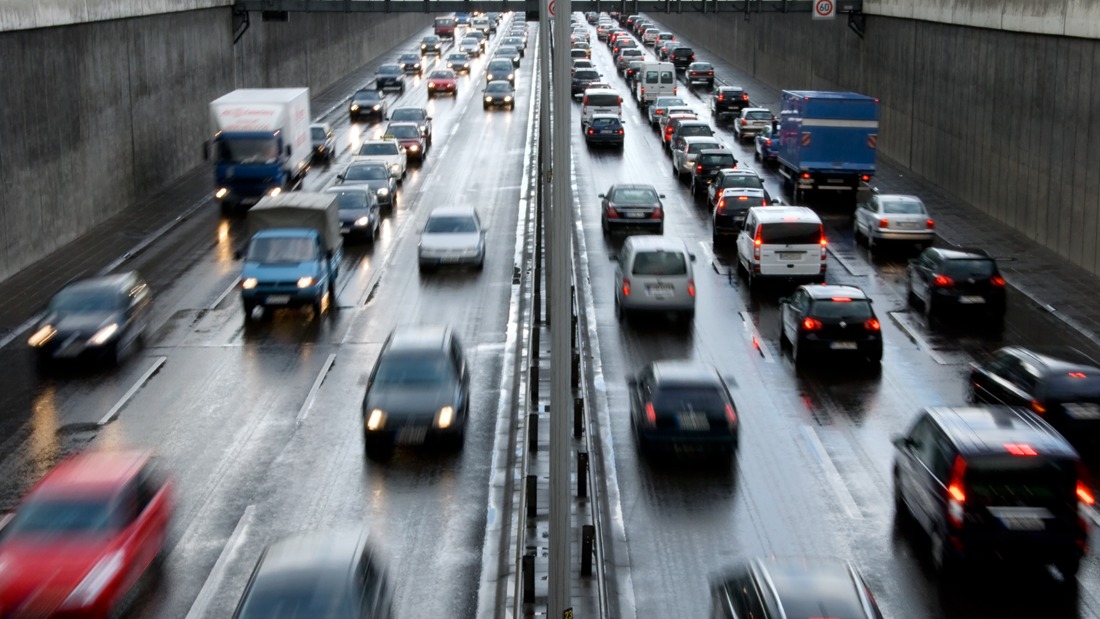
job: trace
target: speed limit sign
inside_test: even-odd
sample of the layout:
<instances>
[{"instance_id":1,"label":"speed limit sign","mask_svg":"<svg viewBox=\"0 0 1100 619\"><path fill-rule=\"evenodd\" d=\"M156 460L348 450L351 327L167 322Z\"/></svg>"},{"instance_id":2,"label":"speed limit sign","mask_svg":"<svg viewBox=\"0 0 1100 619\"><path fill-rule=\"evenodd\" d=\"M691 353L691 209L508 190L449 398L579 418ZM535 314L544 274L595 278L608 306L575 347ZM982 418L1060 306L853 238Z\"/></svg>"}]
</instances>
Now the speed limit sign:
<instances>
[{"instance_id":1,"label":"speed limit sign","mask_svg":"<svg viewBox=\"0 0 1100 619\"><path fill-rule=\"evenodd\" d=\"M817 20L822 19L835 19L836 13L836 8L834 0L814 0L813 19Z\"/></svg>"}]
</instances>

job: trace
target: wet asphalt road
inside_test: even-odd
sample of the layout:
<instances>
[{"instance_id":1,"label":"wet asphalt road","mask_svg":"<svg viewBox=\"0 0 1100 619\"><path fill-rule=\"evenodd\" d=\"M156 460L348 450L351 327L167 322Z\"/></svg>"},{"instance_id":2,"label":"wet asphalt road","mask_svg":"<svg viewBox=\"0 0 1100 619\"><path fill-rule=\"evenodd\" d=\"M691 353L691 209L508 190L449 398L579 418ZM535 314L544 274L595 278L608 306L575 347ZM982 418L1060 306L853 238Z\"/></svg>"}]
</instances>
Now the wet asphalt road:
<instances>
[{"instance_id":1,"label":"wet asphalt road","mask_svg":"<svg viewBox=\"0 0 1100 619\"><path fill-rule=\"evenodd\" d=\"M528 214L519 207L537 41L533 34L518 79L517 110L483 112L477 104L486 58L475 60L473 75L461 78L458 97L427 100L422 79L410 77L406 95L390 95L390 105L426 105L434 118L434 143L423 166L412 166L376 243L348 246L336 305L318 322L308 312L283 314L246 329L235 286L240 266L232 252L244 243L244 221L219 217L215 207L188 221L130 263L148 276L157 294L154 338L118 370L63 372L37 377L20 339L0 351L5 371L0 398L0 505L8 507L62 456L84 448L135 445L153 447L176 480L177 504L164 576L146 581L129 614L135 617L223 617L230 613L264 544L295 531L367 522L388 556L401 617L474 616L478 601L496 418L512 374L505 362L517 237ZM777 302L784 288L753 294L735 277L729 254L711 249L708 213L669 172L669 159L630 98L623 104L628 136L623 153L587 150L578 131L572 136L582 292L592 310L596 410L614 451L608 481L621 496L616 523L629 555L612 575L615 617L708 616L707 577L732 562L760 554L833 555L849 558L862 571L888 617L1087 617L1100 615L1095 558L1085 560L1077 594L1064 594L1053 575L1042 573L999 574L962 592L941 585L931 572L923 538L894 527L890 482L891 436L905 429L918 407L964 402L967 363L1004 344L1075 346L1080 338L1013 293L1003 334L987 334L973 325L934 330L904 302L905 251L874 257L852 244L848 215L827 210L830 282L859 285L872 295L887 345L880 372L837 367L798 371L778 347ZM455 326L472 359L474 404L465 450L456 456L403 452L385 466L363 460L359 410L365 377L393 325L443 321ZM714 363L732 380L743 426L740 457L733 468L652 466L639 460L629 429L625 378L650 359L685 357ZM613 310L611 254L621 241L601 235L597 195L615 182L651 182L666 196L667 234L685 238L697 255L698 309L691 329L616 321ZM416 270L416 232L433 205L473 203L491 227L485 272L445 271L422 278ZM330 115L344 152L337 164L310 174L305 189L327 187L347 157L344 147L381 129L379 125L351 125L339 107ZM742 161L763 171L772 194L780 194L777 179L724 129L720 132ZM593 37L594 59L612 86L626 91L606 48ZM687 92L692 104L706 117L706 92ZM732 68L719 65L717 74L735 79Z\"/></svg>"}]
</instances>

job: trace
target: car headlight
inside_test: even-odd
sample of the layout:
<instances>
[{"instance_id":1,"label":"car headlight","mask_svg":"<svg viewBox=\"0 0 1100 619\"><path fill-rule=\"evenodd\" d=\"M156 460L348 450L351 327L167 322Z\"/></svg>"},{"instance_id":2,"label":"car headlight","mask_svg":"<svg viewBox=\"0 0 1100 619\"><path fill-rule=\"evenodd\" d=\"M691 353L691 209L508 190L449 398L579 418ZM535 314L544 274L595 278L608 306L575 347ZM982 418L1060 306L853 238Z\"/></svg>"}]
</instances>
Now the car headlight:
<instances>
[{"instance_id":1,"label":"car headlight","mask_svg":"<svg viewBox=\"0 0 1100 619\"><path fill-rule=\"evenodd\" d=\"M123 550L118 550L104 557L94 566L66 599L62 606L68 608L82 608L90 605L100 596L109 583L118 573L123 565Z\"/></svg>"},{"instance_id":2,"label":"car headlight","mask_svg":"<svg viewBox=\"0 0 1100 619\"><path fill-rule=\"evenodd\" d=\"M454 410L452 406L448 405L441 408L438 412L435 419L434 426L438 428L445 429L451 427L454 421Z\"/></svg>"},{"instance_id":3,"label":"car headlight","mask_svg":"<svg viewBox=\"0 0 1100 619\"><path fill-rule=\"evenodd\" d=\"M514 79L514 73L510 73L509 75L508 73L507 79L511 80Z\"/></svg>"},{"instance_id":4,"label":"car headlight","mask_svg":"<svg viewBox=\"0 0 1100 619\"><path fill-rule=\"evenodd\" d=\"M396 172L400 170L400 166L398 163L394 163L390 165L390 167L392 172Z\"/></svg>"},{"instance_id":5,"label":"car headlight","mask_svg":"<svg viewBox=\"0 0 1100 619\"><path fill-rule=\"evenodd\" d=\"M359 105L357 104L352 104L350 108L352 112L353 111L358 111L359 109Z\"/></svg>"},{"instance_id":6,"label":"car headlight","mask_svg":"<svg viewBox=\"0 0 1100 619\"><path fill-rule=\"evenodd\" d=\"M297 287L301 289L308 288L316 284L316 280L313 276L305 276L298 279L297 283Z\"/></svg>"},{"instance_id":7,"label":"car headlight","mask_svg":"<svg viewBox=\"0 0 1100 619\"><path fill-rule=\"evenodd\" d=\"M370 221L369 217L364 216L359 218L355 220L354 225L358 227L364 227L369 225Z\"/></svg>"},{"instance_id":8,"label":"car headlight","mask_svg":"<svg viewBox=\"0 0 1100 619\"><path fill-rule=\"evenodd\" d=\"M427 49L426 48L427 46L423 44L420 46L421 50Z\"/></svg>"},{"instance_id":9,"label":"car headlight","mask_svg":"<svg viewBox=\"0 0 1100 619\"><path fill-rule=\"evenodd\" d=\"M242 279L241 283L241 287L246 290L250 290L255 288L258 284L258 280L253 277Z\"/></svg>"},{"instance_id":10,"label":"car headlight","mask_svg":"<svg viewBox=\"0 0 1100 619\"><path fill-rule=\"evenodd\" d=\"M510 102L512 101L512 97L510 96L505 96L504 98L504 102Z\"/></svg>"},{"instance_id":11,"label":"car headlight","mask_svg":"<svg viewBox=\"0 0 1100 619\"><path fill-rule=\"evenodd\" d=\"M431 89L435 88L435 83L433 82L429 82L428 84L428 88Z\"/></svg>"},{"instance_id":12,"label":"car headlight","mask_svg":"<svg viewBox=\"0 0 1100 619\"><path fill-rule=\"evenodd\" d=\"M381 105L375 104L372 109L375 111L379 111L381 109Z\"/></svg>"},{"instance_id":13,"label":"car headlight","mask_svg":"<svg viewBox=\"0 0 1100 619\"><path fill-rule=\"evenodd\" d=\"M112 338L119 329L119 325L116 323L112 323L103 327L98 331L88 340L88 344L94 346L99 346L104 344Z\"/></svg>"},{"instance_id":14,"label":"car headlight","mask_svg":"<svg viewBox=\"0 0 1100 619\"><path fill-rule=\"evenodd\" d=\"M380 409L376 408L371 410L366 420L366 427L368 430L375 431L382 429L385 425L386 419L386 413Z\"/></svg>"},{"instance_id":15,"label":"car headlight","mask_svg":"<svg viewBox=\"0 0 1100 619\"><path fill-rule=\"evenodd\" d=\"M57 331L53 326L48 324L43 326L28 339L28 344L33 347L39 347L43 345L56 335Z\"/></svg>"},{"instance_id":16,"label":"car headlight","mask_svg":"<svg viewBox=\"0 0 1100 619\"><path fill-rule=\"evenodd\" d=\"M272 197L278 196L278 195L282 193L282 188L280 187L274 187L269 191L268 195Z\"/></svg>"},{"instance_id":17,"label":"car headlight","mask_svg":"<svg viewBox=\"0 0 1100 619\"><path fill-rule=\"evenodd\" d=\"M414 144L415 145L410 145L407 149L412 152L418 152L419 150L419 146Z\"/></svg>"},{"instance_id":18,"label":"car headlight","mask_svg":"<svg viewBox=\"0 0 1100 619\"><path fill-rule=\"evenodd\" d=\"M386 187L382 187L377 190L376 195L383 197L388 196L389 194L389 189Z\"/></svg>"},{"instance_id":19,"label":"car headlight","mask_svg":"<svg viewBox=\"0 0 1100 619\"><path fill-rule=\"evenodd\" d=\"M485 98L485 102L487 103L491 103L492 101L492 97L490 96L486 96Z\"/></svg>"},{"instance_id":20,"label":"car headlight","mask_svg":"<svg viewBox=\"0 0 1100 619\"><path fill-rule=\"evenodd\" d=\"M229 191L227 188L221 187L215 192L215 196L217 199L221 199L228 195Z\"/></svg>"}]
</instances>

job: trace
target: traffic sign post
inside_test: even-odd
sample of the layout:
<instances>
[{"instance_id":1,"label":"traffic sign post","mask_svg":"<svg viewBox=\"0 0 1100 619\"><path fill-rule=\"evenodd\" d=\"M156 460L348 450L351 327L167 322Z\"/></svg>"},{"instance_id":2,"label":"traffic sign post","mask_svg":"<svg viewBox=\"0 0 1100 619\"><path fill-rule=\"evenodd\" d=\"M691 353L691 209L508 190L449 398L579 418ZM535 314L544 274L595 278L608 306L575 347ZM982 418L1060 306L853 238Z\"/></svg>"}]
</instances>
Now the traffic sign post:
<instances>
[{"instance_id":1,"label":"traffic sign post","mask_svg":"<svg viewBox=\"0 0 1100 619\"><path fill-rule=\"evenodd\" d=\"M812 15L813 20L831 20L836 18L836 5L835 0L814 0Z\"/></svg>"}]
</instances>

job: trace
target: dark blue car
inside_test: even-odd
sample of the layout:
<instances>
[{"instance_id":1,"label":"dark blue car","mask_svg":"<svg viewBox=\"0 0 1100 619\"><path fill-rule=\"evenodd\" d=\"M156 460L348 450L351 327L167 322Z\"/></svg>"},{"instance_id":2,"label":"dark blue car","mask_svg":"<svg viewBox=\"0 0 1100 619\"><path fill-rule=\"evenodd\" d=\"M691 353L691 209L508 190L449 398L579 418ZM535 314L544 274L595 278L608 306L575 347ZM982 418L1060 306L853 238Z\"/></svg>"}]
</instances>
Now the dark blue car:
<instances>
[{"instance_id":1,"label":"dark blue car","mask_svg":"<svg viewBox=\"0 0 1100 619\"><path fill-rule=\"evenodd\" d=\"M622 122L616 115L594 115L585 129L585 138L587 146L608 146L622 149L624 142L624 128Z\"/></svg>"},{"instance_id":2,"label":"dark blue car","mask_svg":"<svg viewBox=\"0 0 1100 619\"><path fill-rule=\"evenodd\" d=\"M775 124L766 127L755 136L755 147L754 158L758 161L769 162L773 162L777 160L779 144L779 134L777 126Z\"/></svg>"}]
</instances>

